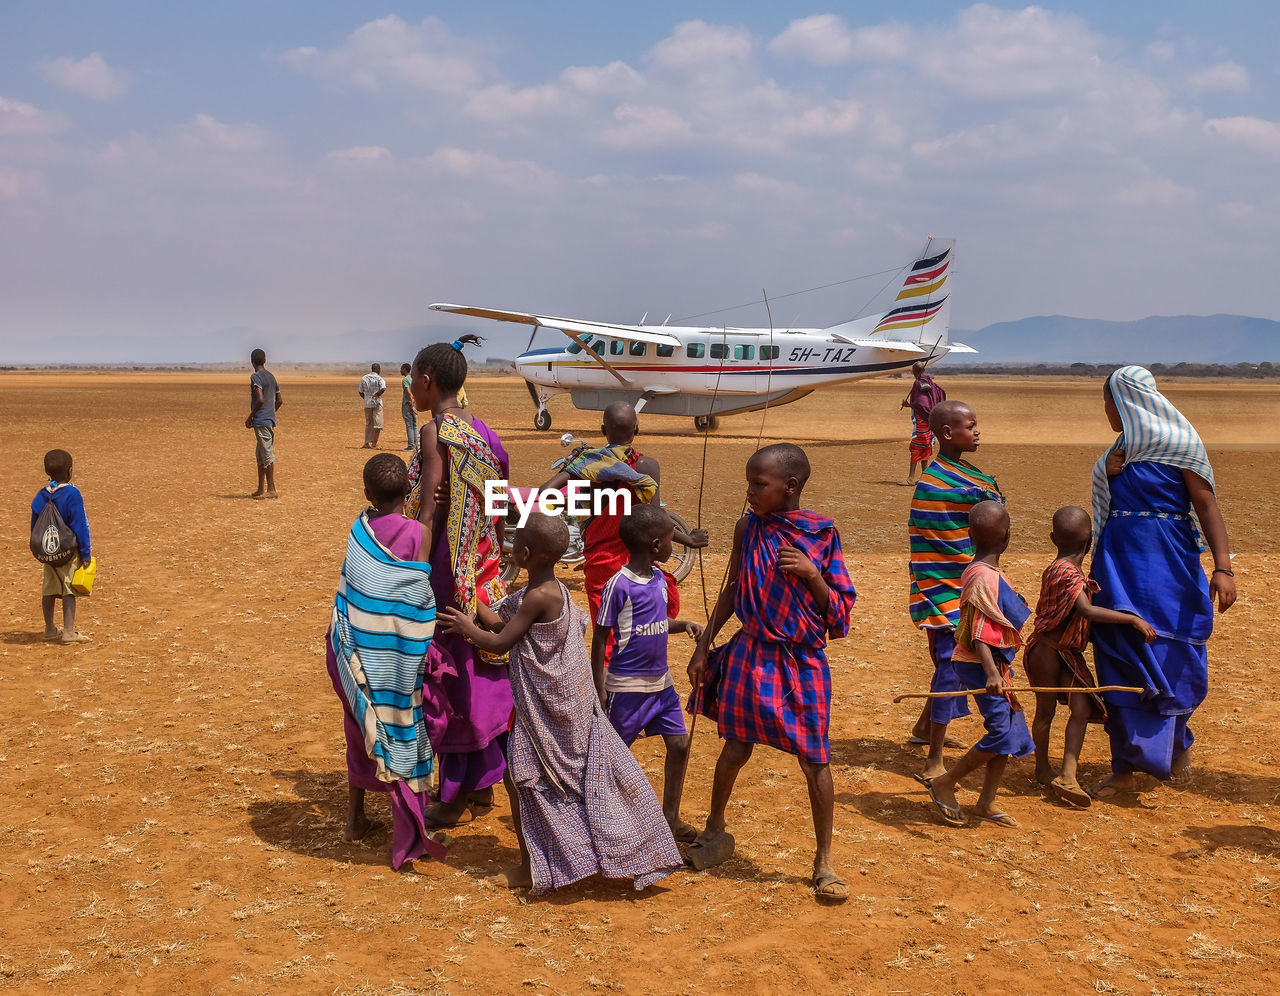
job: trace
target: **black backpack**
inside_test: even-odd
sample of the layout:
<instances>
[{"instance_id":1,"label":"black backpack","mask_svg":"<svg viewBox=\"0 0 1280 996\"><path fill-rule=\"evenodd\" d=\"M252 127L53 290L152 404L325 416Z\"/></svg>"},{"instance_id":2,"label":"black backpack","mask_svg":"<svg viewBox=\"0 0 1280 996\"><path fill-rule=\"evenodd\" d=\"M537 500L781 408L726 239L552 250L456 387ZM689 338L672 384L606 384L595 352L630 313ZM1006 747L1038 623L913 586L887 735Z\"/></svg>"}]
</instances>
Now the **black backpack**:
<instances>
[{"instance_id":1,"label":"black backpack","mask_svg":"<svg viewBox=\"0 0 1280 996\"><path fill-rule=\"evenodd\" d=\"M78 541L74 533L66 524L53 501L49 499L39 514L32 528L30 540L31 551L38 561L55 567L65 564L79 553Z\"/></svg>"}]
</instances>

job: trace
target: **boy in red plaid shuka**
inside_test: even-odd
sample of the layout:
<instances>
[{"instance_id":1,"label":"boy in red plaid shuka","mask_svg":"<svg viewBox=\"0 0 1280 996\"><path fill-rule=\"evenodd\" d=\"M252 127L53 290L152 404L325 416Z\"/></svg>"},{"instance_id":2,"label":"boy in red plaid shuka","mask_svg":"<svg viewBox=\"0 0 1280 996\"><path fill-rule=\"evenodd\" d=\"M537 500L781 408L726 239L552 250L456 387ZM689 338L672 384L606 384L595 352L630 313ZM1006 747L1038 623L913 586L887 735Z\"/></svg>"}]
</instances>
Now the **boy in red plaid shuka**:
<instances>
[{"instance_id":1,"label":"boy in red plaid shuka","mask_svg":"<svg viewBox=\"0 0 1280 996\"><path fill-rule=\"evenodd\" d=\"M765 447L752 456L746 467L748 512L736 526L727 580L689 665L694 708L701 692L701 714L716 720L725 743L718 759L706 828L689 850L689 860L699 869L721 863L732 855L735 841L725 828L725 811L737 776L758 742L796 755L807 782L817 844L812 881L818 899L839 902L849 897L848 885L836 874L830 851L834 808L828 735L831 687L824 647L828 636L845 637L856 594L844 564L838 531L830 518L798 508L801 493L811 470L802 448L786 443ZM710 642L735 612L743 626L726 645L709 654Z\"/></svg>"}]
</instances>

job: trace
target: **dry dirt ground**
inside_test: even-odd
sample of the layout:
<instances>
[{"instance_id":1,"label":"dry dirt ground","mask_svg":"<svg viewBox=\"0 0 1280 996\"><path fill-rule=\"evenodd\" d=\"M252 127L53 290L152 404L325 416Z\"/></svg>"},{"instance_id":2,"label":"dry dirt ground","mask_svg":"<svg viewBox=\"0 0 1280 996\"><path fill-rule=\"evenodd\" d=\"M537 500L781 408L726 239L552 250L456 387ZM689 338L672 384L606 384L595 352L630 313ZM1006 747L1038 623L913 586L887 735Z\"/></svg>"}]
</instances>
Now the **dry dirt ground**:
<instances>
[{"instance_id":1,"label":"dry dirt ground","mask_svg":"<svg viewBox=\"0 0 1280 996\"><path fill-rule=\"evenodd\" d=\"M1270 991L1280 975L1280 773L1276 772L1280 677L1265 609L1280 570L1274 491L1258 484L1280 447L1280 393L1275 386L1169 382L1169 394L1203 431L1216 469L1242 597L1211 642L1212 691L1193 725L1200 737L1194 782L1184 790L1148 783L1138 797L1077 812L1040 798L1027 760L1011 763L1001 800L1022 827L943 827L910 774L922 761L904 738L918 706L890 699L927 684L927 650L906 614L906 416L896 408L906 382L879 381L822 392L768 416L763 437L804 443L815 466L806 504L836 517L859 594L851 636L831 646L837 859L854 893L842 908L816 906L808 885L812 838L803 779L791 758L762 748L744 772L730 810L738 856L710 873L683 872L644 892L597 879L537 901L486 881L517 856L504 797L487 818L461 829L449 862L391 872L385 835L355 846L341 836L346 789L339 707L324 670L321 645L349 525L361 507L362 417L353 379L279 372L285 400L278 437L280 501L250 502L254 471L244 375L0 374L4 454L0 532L0 703L7 732L0 746L0 990L87 992L881 992L1074 991L1162 993ZM997 475L1009 497L1015 532L1006 570L1029 599L1049 558L1049 516L1062 503L1087 504L1089 468L1108 437L1098 382L949 378L948 391L976 406L984 438L976 462ZM79 617L95 642L72 650L39 642L39 569L27 552L27 504L41 483L41 455L55 445L72 450L100 556L99 586ZM556 433L533 432L529 400L519 380L493 378L469 384L475 409L504 435L519 483L542 481L565 428L591 434L600 417L555 403ZM728 419L707 445L702 520L712 533L707 586L718 580L761 420L751 415ZM666 500L694 520L704 445L687 420L645 418L642 446L662 460ZM698 726L683 815L704 818L717 736ZM1082 778L1105 772L1105 739L1095 729L1086 744ZM660 743L640 741L636 750L655 784L661 777ZM703 618L699 572L683 584L687 617ZM404 445L394 401L383 445ZM673 638L673 664L681 687L687 644ZM955 731L974 739L979 726L966 720Z\"/></svg>"}]
</instances>

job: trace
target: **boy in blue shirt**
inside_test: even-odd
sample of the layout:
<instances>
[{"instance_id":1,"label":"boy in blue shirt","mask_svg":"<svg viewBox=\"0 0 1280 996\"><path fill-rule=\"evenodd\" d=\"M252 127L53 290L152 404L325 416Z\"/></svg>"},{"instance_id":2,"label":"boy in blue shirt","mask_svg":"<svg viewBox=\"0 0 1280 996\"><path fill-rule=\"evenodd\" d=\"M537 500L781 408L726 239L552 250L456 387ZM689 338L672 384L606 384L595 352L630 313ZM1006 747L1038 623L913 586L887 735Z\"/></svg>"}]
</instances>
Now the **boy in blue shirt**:
<instances>
[{"instance_id":1,"label":"boy in blue shirt","mask_svg":"<svg viewBox=\"0 0 1280 996\"><path fill-rule=\"evenodd\" d=\"M665 745L663 811L676 841L690 842L698 831L679 817L683 777L690 744L680 696L675 690L667 659L668 632L686 632L696 641L703 628L694 622L669 619L667 580L662 569L656 566L671 555L675 523L660 506L637 503L619 525L619 536L631 559L604 586L592 641L592 666L596 689L606 713L623 742L629 747L639 735L662 735ZM606 670L605 653L610 633L614 639L612 657Z\"/></svg>"},{"instance_id":2,"label":"boy in blue shirt","mask_svg":"<svg viewBox=\"0 0 1280 996\"><path fill-rule=\"evenodd\" d=\"M42 594L42 608L45 626L43 640L71 644L88 642L90 638L76 631L76 595L71 586L72 578L79 565L89 563L92 558L89 528L81 493L71 481L72 456L64 450L54 448L44 456L44 469L50 483L37 493L32 503L30 528L34 529L38 517L48 503L52 502L69 529L76 535L79 553L64 564L56 566L45 564ZM59 599L63 601L63 628L59 631L54 624L55 602Z\"/></svg>"}]
</instances>

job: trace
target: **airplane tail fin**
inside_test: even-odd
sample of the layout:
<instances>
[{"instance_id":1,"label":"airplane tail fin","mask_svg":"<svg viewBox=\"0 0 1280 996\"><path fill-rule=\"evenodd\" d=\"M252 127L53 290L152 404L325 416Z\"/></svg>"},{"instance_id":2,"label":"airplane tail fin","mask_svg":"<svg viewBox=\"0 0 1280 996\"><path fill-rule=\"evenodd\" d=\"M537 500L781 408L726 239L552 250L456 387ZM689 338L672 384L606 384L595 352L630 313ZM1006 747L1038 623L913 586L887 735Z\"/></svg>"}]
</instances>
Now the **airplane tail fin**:
<instances>
[{"instance_id":1,"label":"airplane tail fin","mask_svg":"<svg viewBox=\"0 0 1280 996\"><path fill-rule=\"evenodd\" d=\"M951 270L954 258L955 240L931 238L921 255L909 266L892 307L884 313L835 326L827 331L841 335L852 335L869 343L875 339L914 343L927 350L949 345Z\"/></svg>"}]
</instances>

